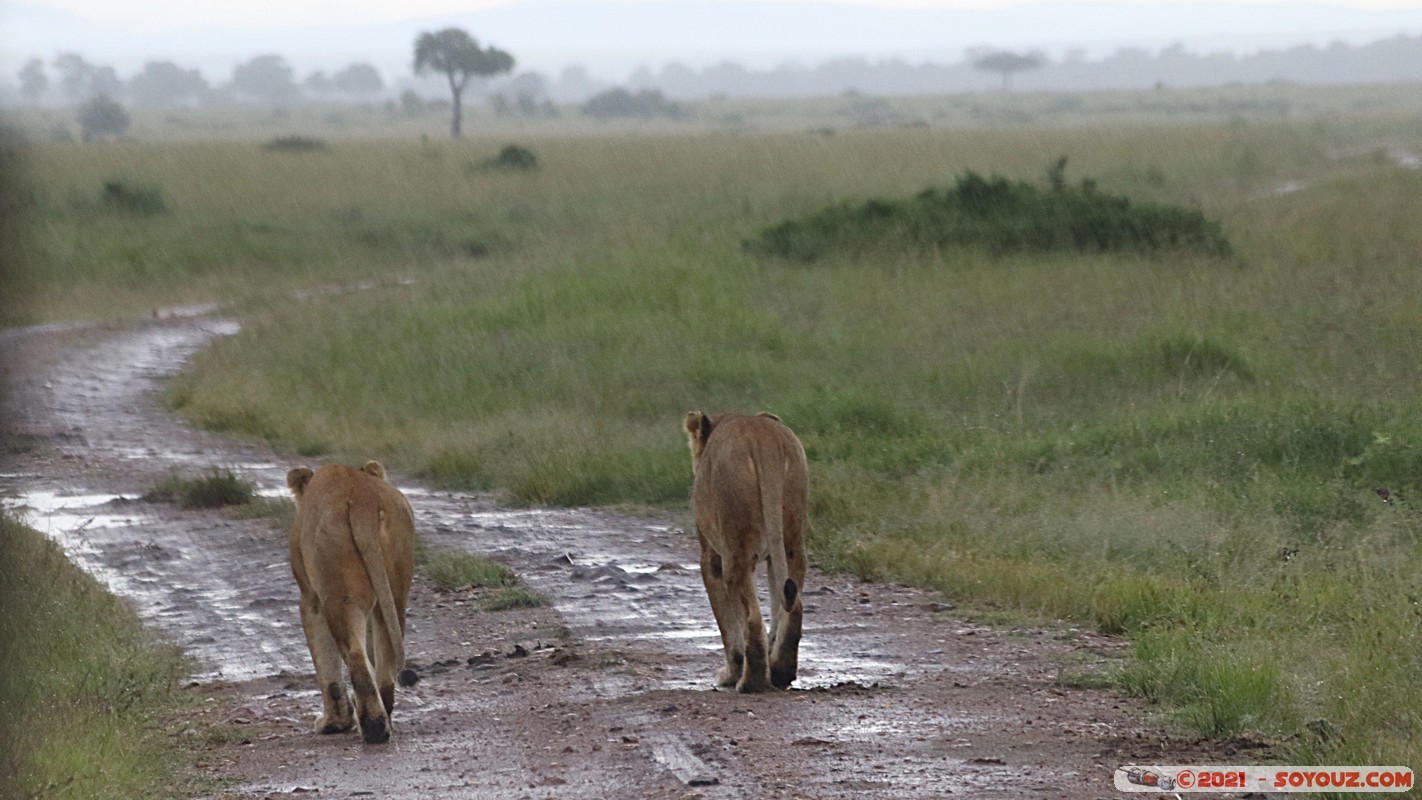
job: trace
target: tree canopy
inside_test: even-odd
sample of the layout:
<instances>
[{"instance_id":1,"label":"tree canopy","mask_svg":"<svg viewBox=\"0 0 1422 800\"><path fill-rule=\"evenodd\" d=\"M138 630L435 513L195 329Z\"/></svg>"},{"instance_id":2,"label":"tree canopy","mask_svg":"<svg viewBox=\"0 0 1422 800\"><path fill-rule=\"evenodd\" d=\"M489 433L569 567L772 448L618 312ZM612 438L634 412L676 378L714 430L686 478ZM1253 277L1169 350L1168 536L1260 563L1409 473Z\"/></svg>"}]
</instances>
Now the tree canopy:
<instances>
[{"instance_id":1,"label":"tree canopy","mask_svg":"<svg viewBox=\"0 0 1422 800\"><path fill-rule=\"evenodd\" d=\"M472 77L487 77L511 71L515 62L511 55L492 46L483 49L466 31L456 28L448 28L439 31L421 33L415 41L414 68L415 74L440 73L447 77L453 100L452 136L460 137L462 127L462 95Z\"/></svg>"},{"instance_id":2,"label":"tree canopy","mask_svg":"<svg viewBox=\"0 0 1422 800\"><path fill-rule=\"evenodd\" d=\"M150 61L145 64L143 70L128 81L129 96L136 105L156 107L173 107L200 100L210 87L198 70L186 70L169 61Z\"/></svg>"},{"instance_id":3,"label":"tree canopy","mask_svg":"<svg viewBox=\"0 0 1422 800\"><path fill-rule=\"evenodd\" d=\"M1007 51L999 51L980 56L973 60L973 66L981 70L1000 73L1003 78L1003 88L1005 92L1011 89L1011 78L1014 73L1041 68L1046 64L1046 57L1039 53L1019 54Z\"/></svg>"},{"instance_id":4,"label":"tree canopy","mask_svg":"<svg viewBox=\"0 0 1422 800\"><path fill-rule=\"evenodd\" d=\"M293 70L281 55L269 54L256 57L235 67L230 87L239 95L248 99L273 105L290 105L302 101L302 95L294 80Z\"/></svg>"}]
</instances>

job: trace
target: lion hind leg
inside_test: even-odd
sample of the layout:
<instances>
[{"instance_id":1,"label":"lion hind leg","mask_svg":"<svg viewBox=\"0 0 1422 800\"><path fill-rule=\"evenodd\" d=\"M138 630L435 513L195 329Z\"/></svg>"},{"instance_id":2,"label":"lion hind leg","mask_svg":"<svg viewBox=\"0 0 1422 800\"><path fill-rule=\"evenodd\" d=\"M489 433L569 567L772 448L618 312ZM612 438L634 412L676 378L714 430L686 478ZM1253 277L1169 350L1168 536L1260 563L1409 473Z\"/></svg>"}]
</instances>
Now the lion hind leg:
<instances>
[{"instance_id":1,"label":"lion hind leg","mask_svg":"<svg viewBox=\"0 0 1422 800\"><path fill-rule=\"evenodd\" d=\"M788 688L798 676L798 650L802 635L804 606L801 597L806 570L806 562L803 552L787 549L788 563L787 576L782 584L777 586L772 573L769 591L772 602L773 634L771 640L770 670L772 683L779 688Z\"/></svg>"},{"instance_id":2,"label":"lion hind leg","mask_svg":"<svg viewBox=\"0 0 1422 800\"><path fill-rule=\"evenodd\" d=\"M744 639L742 630L732 625L731 601L726 589L723 560L702 538L701 572L703 580L722 641L726 663L717 674L717 686L730 687L737 684L743 672Z\"/></svg>"},{"instance_id":3,"label":"lion hind leg","mask_svg":"<svg viewBox=\"0 0 1422 800\"><path fill-rule=\"evenodd\" d=\"M347 618L333 625L333 633L339 643L350 677L355 696L356 714L365 743L381 743L388 741L391 731L389 720L383 701L378 694L374 666L371 662L367 637L368 617L365 612L352 609Z\"/></svg>"},{"instance_id":4,"label":"lion hind leg","mask_svg":"<svg viewBox=\"0 0 1422 800\"><path fill-rule=\"evenodd\" d=\"M378 692L387 715L393 714L395 703L395 689L397 674L402 668L401 661L393 651L390 638L383 633L382 628L386 624L381 615L381 611L378 607L373 617L371 640L374 646L374 670Z\"/></svg>"},{"instance_id":5,"label":"lion hind leg","mask_svg":"<svg viewBox=\"0 0 1422 800\"><path fill-rule=\"evenodd\" d=\"M767 635L754 585L755 571L755 560L734 559L726 571L726 593L727 605L732 612L727 627L739 631L744 646L742 674L735 688L742 693L756 693L770 689Z\"/></svg>"},{"instance_id":6,"label":"lion hind leg","mask_svg":"<svg viewBox=\"0 0 1422 800\"><path fill-rule=\"evenodd\" d=\"M352 704L345 692L340 652L329 626L320 609L319 600L308 594L304 594L301 601L301 618L316 674L318 687L323 699L323 713L316 723L316 729L319 733L328 734L350 730L355 725Z\"/></svg>"}]
</instances>

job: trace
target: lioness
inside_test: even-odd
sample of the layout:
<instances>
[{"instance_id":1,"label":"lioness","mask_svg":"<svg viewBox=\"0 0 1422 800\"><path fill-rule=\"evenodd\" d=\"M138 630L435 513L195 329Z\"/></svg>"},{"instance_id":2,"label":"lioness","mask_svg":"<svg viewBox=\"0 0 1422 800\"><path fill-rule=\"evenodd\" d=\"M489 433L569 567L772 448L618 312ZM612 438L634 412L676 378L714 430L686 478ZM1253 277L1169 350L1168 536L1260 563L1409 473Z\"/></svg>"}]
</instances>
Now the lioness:
<instances>
[{"instance_id":1,"label":"lioness","mask_svg":"<svg viewBox=\"0 0 1422 800\"><path fill-rule=\"evenodd\" d=\"M355 696L355 709L365 742L380 743L389 740L396 679L406 687L416 682L414 672L404 669L403 640L406 622L406 604L412 578L415 539L413 513L403 494L385 480L384 467L372 460L359 471L340 465L326 465L314 472L306 466L290 470L286 481L296 500L297 512L290 536L290 562L301 593L301 618L324 702L324 712L315 726L320 733L344 732L353 728L352 704L343 690L342 659L348 668Z\"/></svg>"},{"instance_id":2,"label":"lioness","mask_svg":"<svg viewBox=\"0 0 1422 800\"><path fill-rule=\"evenodd\" d=\"M687 413L683 424L688 434L694 477L692 499L701 550L701 571L725 649L726 665L718 674L718 685L746 693L788 687L796 677L803 613L802 593L807 561L804 549L808 484L806 459L801 441L776 416L763 412L754 416L727 413L713 418L699 411ZM754 583L756 565L767 559L772 611L768 644Z\"/></svg>"}]
</instances>

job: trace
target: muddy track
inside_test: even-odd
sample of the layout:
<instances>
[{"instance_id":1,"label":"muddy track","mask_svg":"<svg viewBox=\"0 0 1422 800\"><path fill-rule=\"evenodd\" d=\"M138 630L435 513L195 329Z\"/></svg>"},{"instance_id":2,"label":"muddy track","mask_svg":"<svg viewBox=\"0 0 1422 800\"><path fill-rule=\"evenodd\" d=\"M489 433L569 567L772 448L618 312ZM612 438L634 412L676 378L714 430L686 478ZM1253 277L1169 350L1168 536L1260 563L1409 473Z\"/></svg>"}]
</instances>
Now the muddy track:
<instances>
[{"instance_id":1,"label":"muddy track","mask_svg":"<svg viewBox=\"0 0 1422 800\"><path fill-rule=\"evenodd\" d=\"M198 665L194 689L209 700L193 719L194 731L217 723L237 732L205 753L199 767L231 783L224 797L260 797L315 792L324 797L727 797L886 798L892 797L1081 798L1114 796L1110 771L1119 764L1208 752L1150 727L1146 708L1102 691L1062 688L1056 678L1118 656L1118 643L1073 629L993 629L967 623L926 592L810 574L801 675L794 691L745 697L711 689L720 647L697 572L695 541L678 528L685 518L643 519L583 510L509 510L482 496L433 491L399 478L428 546L494 555L555 601L546 609L486 613L471 593L437 594L421 583L413 595L408 657L424 671L424 680L398 697L396 737L389 746L363 747L356 735L316 736L308 730L318 708L285 554L285 536L266 520L242 520L135 499L171 472L230 467L271 495L283 495L286 469L310 461L192 429L162 409L160 384L208 341L237 331L236 321L192 314L111 326L53 326L0 332L8 397L1 493L85 567L134 604L147 621L192 653Z\"/></svg>"}]
</instances>

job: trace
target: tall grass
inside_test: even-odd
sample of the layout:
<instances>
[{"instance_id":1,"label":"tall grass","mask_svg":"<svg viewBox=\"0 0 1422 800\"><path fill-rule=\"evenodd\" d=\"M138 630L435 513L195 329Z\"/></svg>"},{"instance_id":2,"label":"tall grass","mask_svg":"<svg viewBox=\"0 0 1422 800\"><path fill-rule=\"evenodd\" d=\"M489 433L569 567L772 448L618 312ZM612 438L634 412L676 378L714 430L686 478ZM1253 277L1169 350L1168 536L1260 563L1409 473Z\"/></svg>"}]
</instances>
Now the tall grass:
<instances>
[{"instance_id":1,"label":"tall grass","mask_svg":"<svg viewBox=\"0 0 1422 800\"><path fill-rule=\"evenodd\" d=\"M173 214L136 224L175 226L163 236L214 250L162 292L200 291L217 271L252 308L242 333L207 350L171 388L172 403L202 425L303 451L382 460L451 484L495 489L517 503L570 505L624 503L685 507L690 475L679 420L687 409L773 409L803 437L812 463L812 549L818 563L872 577L912 581L980 605L1079 621L1130 638L1137 657L1114 679L1212 736L1249 728L1280 735L1298 759L1412 764L1422 755L1418 596L1422 445L1422 330L1419 326L1422 175L1373 156L1384 143L1422 148L1408 118L1368 118L1355 125L1322 120L1185 125L727 136L693 135L539 140L539 171L468 175L456 168L493 144L445 145L433 156L412 145L339 143L317 156L272 162L237 146L111 151L88 168L103 175L119 153L147 166L128 171L172 197ZM740 243L774 223L875 196L906 197L968 171L1034 180L1063 153L1105 193L1194 208L1221 222L1235 254L1228 262L1178 254L1001 253L885 247L823 256L812 269L749 255ZM289 227L287 260L242 271L209 266L244 252L202 234L242 221ZM372 291L288 301L271 289L345 274L390 279ZM196 170L227 170L229 196L190 194L169 158ZM494 246L478 258L409 242L452 241L472 224ZM52 194L88 155L53 150ZM108 262L85 260L79 287L116 279ZM268 200L265 188L300 171L288 194ZM28 278L43 289L66 280L37 269ZM379 234L340 239L344 225Z\"/></svg>"},{"instance_id":2,"label":"tall grass","mask_svg":"<svg viewBox=\"0 0 1422 800\"><path fill-rule=\"evenodd\" d=\"M92 798L185 796L182 782L176 782L166 734L158 728L157 715L178 705L174 687L188 667L174 648L159 646L141 626L133 612L71 563L52 541L0 514L0 543L5 551L0 563L0 584L5 602L0 621L0 762L9 785L5 794L20 797Z\"/></svg>"}]
</instances>

